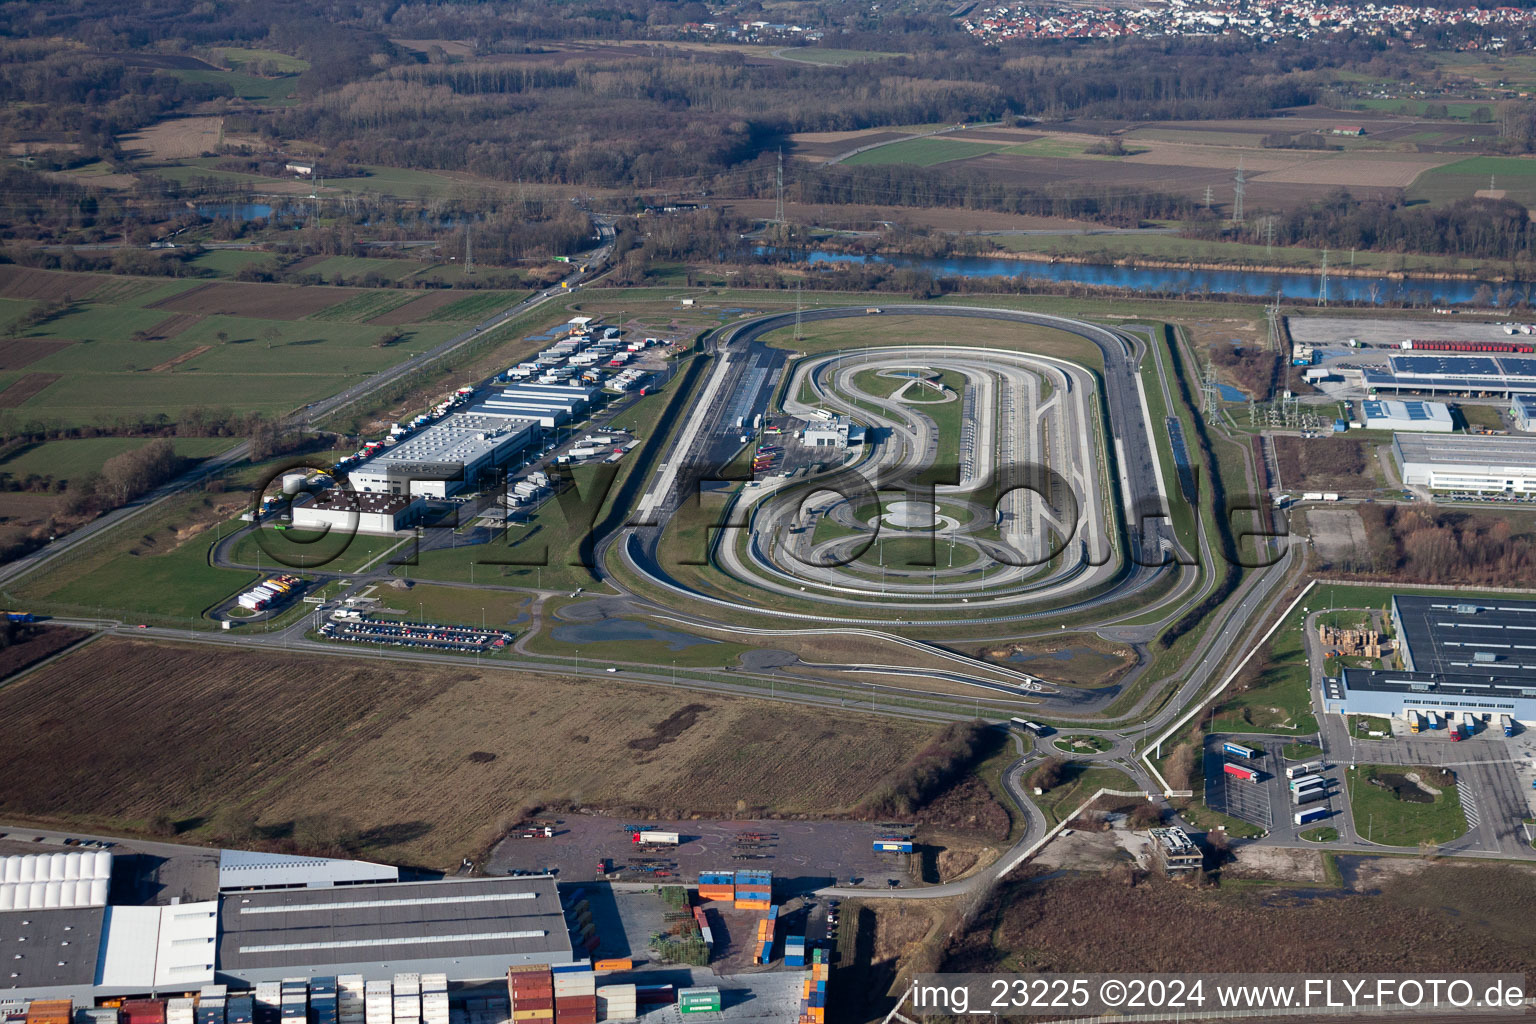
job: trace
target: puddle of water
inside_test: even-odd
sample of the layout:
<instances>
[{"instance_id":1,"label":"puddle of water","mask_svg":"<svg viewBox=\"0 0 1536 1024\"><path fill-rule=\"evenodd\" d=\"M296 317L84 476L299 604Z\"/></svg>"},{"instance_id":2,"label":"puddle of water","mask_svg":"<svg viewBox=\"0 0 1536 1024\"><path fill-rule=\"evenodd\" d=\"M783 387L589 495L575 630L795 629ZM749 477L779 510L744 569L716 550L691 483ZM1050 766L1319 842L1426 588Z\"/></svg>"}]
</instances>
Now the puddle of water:
<instances>
[{"instance_id":1,"label":"puddle of water","mask_svg":"<svg viewBox=\"0 0 1536 1024\"><path fill-rule=\"evenodd\" d=\"M719 641L684 633L666 630L649 623L622 619L606 619L595 623L561 624L551 630L551 638L562 643L585 644L619 641L652 641L665 644L670 651L679 651L697 645L718 643Z\"/></svg>"}]
</instances>

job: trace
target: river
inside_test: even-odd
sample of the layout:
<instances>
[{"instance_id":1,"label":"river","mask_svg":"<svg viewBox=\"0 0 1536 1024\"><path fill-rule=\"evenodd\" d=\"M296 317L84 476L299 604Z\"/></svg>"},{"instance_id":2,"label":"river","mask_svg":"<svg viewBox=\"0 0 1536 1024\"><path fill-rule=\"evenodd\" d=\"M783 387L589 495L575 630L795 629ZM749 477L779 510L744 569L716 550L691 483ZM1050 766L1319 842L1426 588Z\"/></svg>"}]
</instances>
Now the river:
<instances>
[{"instance_id":1,"label":"river","mask_svg":"<svg viewBox=\"0 0 1536 1024\"><path fill-rule=\"evenodd\" d=\"M1196 295L1217 293L1269 298L1278 295L1294 302L1320 299L1321 279L1319 274L1270 273L1230 270L1147 268L1107 264L1064 262L1050 263L1003 258L975 257L928 258L896 255L868 255L810 250L764 249L758 253L813 264L879 263L894 267L925 271L936 278L1001 277L1077 283L1157 294ZM1373 304L1396 302L1451 304L1471 303L1484 282L1410 277L1401 278L1330 275L1327 280L1328 301ZM1506 287L1523 296L1536 285L1529 282L1486 283L1497 293Z\"/></svg>"}]
</instances>

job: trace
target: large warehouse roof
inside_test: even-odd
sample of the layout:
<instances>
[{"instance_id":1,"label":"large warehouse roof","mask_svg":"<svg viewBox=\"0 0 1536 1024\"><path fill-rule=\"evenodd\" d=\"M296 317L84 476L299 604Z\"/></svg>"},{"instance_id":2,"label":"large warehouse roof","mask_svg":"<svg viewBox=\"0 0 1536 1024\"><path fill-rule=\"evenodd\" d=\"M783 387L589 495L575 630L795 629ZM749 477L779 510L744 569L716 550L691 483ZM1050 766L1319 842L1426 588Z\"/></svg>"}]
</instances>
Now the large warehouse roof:
<instances>
[{"instance_id":1,"label":"large warehouse roof","mask_svg":"<svg viewBox=\"0 0 1536 1024\"><path fill-rule=\"evenodd\" d=\"M1368 400L1361 403L1362 414L1367 427L1379 429L1451 431L1453 424L1449 409L1444 403L1434 402L1390 400L1386 401Z\"/></svg>"},{"instance_id":2,"label":"large warehouse roof","mask_svg":"<svg viewBox=\"0 0 1536 1024\"><path fill-rule=\"evenodd\" d=\"M1536 602L1514 600L1480 601L1398 594L1393 601L1393 614L1399 630L1404 664L1415 672L1448 676L1474 675L1486 679L1497 677L1512 683L1523 681L1536 688Z\"/></svg>"},{"instance_id":3,"label":"large warehouse roof","mask_svg":"<svg viewBox=\"0 0 1536 1024\"><path fill-rule=\"evenodd\" d=\"M112 856L108 851L11 855L0 859L0 911L105 905L110 884Z\"/></svg>"},{"instance_id":4,"label":"large warehouse roof","mask_svg":"<svg viewBox=\"0 0 1536 1024\"><path fill-rule=\"evenodd\" d=\"M488 961L486 971L457 977L500 977L509 963L569 960L571 952L568 932L553 878L537 877L472 879L231 893L222 896L219 972L241 977L315 968L323 973L376 973L386 970L412 970L411 963L478 958Z\"/></svg>"},{"instance_id":5,"label":"large warehouse roof","mask_svg":"<svg viewBox=\"0 0 1536 1024\"><path fill-rule=\"evenodd\" d=\"M1469 467L1499 473L1509 470L1536 471L1536 438L1510 435L1455 435L1398 433L1394 441L1402 462L1438 466Z\"/></svg>"},{"instance_id":6,"label":"large warehouse roof","mask_svg":"<svg viewBox=\"0 0 1536 1024\"><path fill-rule=\"evenodd\" d=\"M307 857L239 850L221 850L219 865L219 890L313 887L398 881L399 871L397 867L360 861Z\"/></svg>"},{"instance_id":7,"label":"large warehouse roof","mask_svg":"<svg viewBox=\"0 0 1536 1024\"><path fill-rule=\"evenodd\" d=\"M465 466L473 464L504 446L525 441L536 420L525 415L478 412L453 414L349 470L350 477L383 477L448 479L462 473Z\"/></svg>"},{"instance_id":8,"label":"large warehouse roof","mask_svg":"<svg viewBox=\"0 0 1536 1024\"><path fill-rule=\"evenodd\" d=\"M51 988L89 986L95 982L103 924L104 907L97 906L66 909L0 912L0 949L5 951L0 967L0 994L10 990L45 990Z\"/></svg>"}]
</instances>

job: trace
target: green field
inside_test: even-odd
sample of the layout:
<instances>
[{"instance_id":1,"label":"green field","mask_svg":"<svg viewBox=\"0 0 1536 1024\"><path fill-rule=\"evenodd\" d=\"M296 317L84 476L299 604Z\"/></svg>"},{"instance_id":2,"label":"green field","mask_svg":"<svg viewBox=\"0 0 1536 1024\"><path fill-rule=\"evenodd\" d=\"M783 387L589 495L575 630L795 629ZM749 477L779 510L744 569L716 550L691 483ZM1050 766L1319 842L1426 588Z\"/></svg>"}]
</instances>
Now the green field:
<instances>
[{"instance_id":1,"label":"green field","mask_svg":"<svg viewBox=\"0 0 1536 1024\"><path fill-rule=\"evenodd\" d=\"M217 51L221 59L233 68L239 69L247 63L269 62L282 74L289 75L302 73L310 68L310 63L302 58L274 50L233 47L223 47Z\"/></svg>"},{"instance_id":2,"label":"green field","mask_svg":"<svg viewBox=\"0 0 1536 1024\"><path fill-rule=\"evenodd\" d=\"M257 250L221 250L204 251L191 261L193 266L200 270L207 271L222 277L234 277L238 272L247 267L274 262L272 254Z\"/></svg>"},{"instance_id":3,"label":"green field","mask_svg":"<svg viewBox=\"0 0 1536 1024\"><path fill-rule=\"evenodd\" d=\"M1477 190L1488 189L1491 177L1496 189L1503 190L1508 198L1527 206L1536 205L1536 159L1509 157L1479 156L1458 161L1422 172L1406 192L1410 200L1441 204L1472 197Z\"/></svg>"},{"instance_id":4,"label":"green field","mask_svg":"<svg viewBox=\"0 0 1536 1024\"><path fill-rule=\"evenodd\" d=\"M1049 824L1053 826L1064 820L1100 789L1111 789L1125 791L1137 791L1141 788L1126 774L1116 769L1088 765L1082 762L1068 762L1062 769L1062 782L1039 796L1032 797L1046 817ZM1036 772L1032 772L1024 778L1024 785L1032 792Z\"/></svg>"},{"instance_id":5,"label":"green field","mask_svg":"<svg viewBox=\"0 0 1536 1024\"><path fill-rule=\"evenodd\" d=\"M515 304L525 298L528 293L501 291L488 291L468 296L430 312L426 319L436 322L479 322Z\"/></svg>"},{"instance_id":6,"label":"green field","mask_svg":"<svg viewBox=\"0 0 1536 1024\"><path fill-rule=\"evenodd\" d=\"M31 474L50 475L58 479L77 480L92 472L98 471L106 460L120 454L144 447L152 439L139 437L105 437L55 440L29 445L0 462L0 471L21 479ZM185 458L203 458L225 451L240 442L238 438L175 438L175 448L178 455Z\"/></svg>"},{"instance_id":7,"label":"green field","mask_svg":"<svg viewBox=\"0 0 1536 1024\"><path fill-rule=\"evenodd\" d=\"M364 293L312 314L309 320L345 323L363 323L401 306L419 297L419 293L401 289L381 290Z\"/></svg>"},{"instance_id":8,"label":"green field","mask_svg":"<svg viewBox=\"0 0 1536 1024\"><path fill-rule=\"evenodd\" d=\"M1346 772L1350 809L1357 834L1368 841L1392 846L1415 846L1423 842L1442 844L1465 833L1467 825L1455 783L1436 780L1431 785L1442 792L1427 804L1399 799L1391 789L1371 784L1371 780L1388 773L1416 773L1425 779L1433 778L1437 769L1363 764Z\"/></svg>"},{"instance_id":9,"label":"green field","mask_svg":"<svg viewBox=\"0 0 1536 1024\"><path fill-rule=\"evenodd\" d=\"M397 281L423 270L423 262L413 259L394 259L373 257L333 256L305 267L302 272L319 274L328 283L338 276L350 281L360 279L369 274L375 274L386 280Z\"/></svg>"},{"instance_id":10,"label":"green field","mask_svg":"<svg viewBox=\"0 0 1536 1024\"><path fill-rule=\"evenodd\" d=\"M260 536L253 530L241 536L229 553L228 561L269 571L312 568L341 573L360 571L388 553L393 557L406 557L413 549L413 542L396 537L356 534L349 536L337 530L333 536L315 531L277 530L271 522L262 525ZM226 528L226 533L245 524L235 523ZM372 568L382 568L388 564L386 560Z\"/></svg>"},{"instance_id":11,"label":"green field","mask_svg":"<svg viewBox=\"0 0 1536 1024\"><path fill-rule=\"evenodd\" d=\"M921 166L930 166L974 157L1012 148L1009 143L989 143L954 140L941 137L926 137L887 144L858 153L842 161L843 165L869 165L902 164Z\"/></svg>"},{"instance_id":12,"label":"green field","mask_svg":"<svg viewBox=\"0 0 1536 1024\"><path fill-rule=\"evenodd\" d=\"M290 106L296 103L297 76L290 75L269 79L246 74L236 71L210 71L177 69L166 72L185 81L229 86L238 99L263 106Z\"/></svg>"},{"instance_id":13,"label":"green field","mask_svg":"<svg viewBox=\"0 0 1536 1024\"><path fill-rule=\"evenodd\" d=\"M516 622L526 618L529 597L525 594L507 591L473 590L417 583L408 590L397 590L388 586L377 587L368 595L381 601L379 616L442 624L454 624L477 627L498 628L520 633Z\"/></svg>"},{"instance_id":14,"label":"green field","mask_svg":"<svg viewBox=\"0 0 1536 1024\"><path fill-rule=\"evenodd\" d=\"M1304 615L1299 607L1285 621L1272 637L1267 651L1256 656L1262 660L1267 653L1267 666L1251 688L1226 695L1216 710L1210 729L1215 732L1278 732L1306 736L1317 732L1317 721L1311 710L1310 678L1301 626Z\"/></svg>"},{"instance_id":15,"label":"green field","mask_svg":"<svg viewBox=\"0 0 1536 1024\"><path fill-rule=\"evenodd\" d=\"M325 185L328 190L333 188L356 192L375 192L408 199L421 197L432 198L445 198L455 190L461 190L471 186L465 181L434 172L377 166L366 166L367 174L363 176L326 179ZM494 183L486 182L473 187L494 188Z\"/></svg>"}]
</instances>

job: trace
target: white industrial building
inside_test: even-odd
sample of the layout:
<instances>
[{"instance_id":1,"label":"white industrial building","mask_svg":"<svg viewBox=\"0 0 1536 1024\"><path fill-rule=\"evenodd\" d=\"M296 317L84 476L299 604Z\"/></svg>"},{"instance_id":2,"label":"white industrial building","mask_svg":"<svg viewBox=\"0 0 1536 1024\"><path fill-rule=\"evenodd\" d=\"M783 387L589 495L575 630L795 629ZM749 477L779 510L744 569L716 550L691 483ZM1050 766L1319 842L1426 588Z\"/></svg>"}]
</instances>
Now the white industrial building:
<instances>
[{"instance_id":1,"label":"white industrial building","mask_svg":"<svg viewBox=\"0 0 1536 1024\"><path fill-rule=\"evenodd\" d=\"M533 442L540 423L533 417L520 413L485 410L454 413L348 470L349 482L356 491L444 498L476 483L497 467L505 466Z\"/></svg>"},{"instance_id":2,"label":"white industrial building","mask_svg":"<svg viewBox=\"0 0 1536 1024\"><path fill-rule=\"evenodd\" d=\"M1449 406L1445 403L1428 401L1383 400L1368 400L1361 403L1362 418L1365 428L1390 431L1449 432L1455 430Z\"/></svg>"},{"instance_id":3,"label":"white industrial building","mask_svg":"<svg viewBox=\"0 0 1536 1024\"><path fill-rule=\"evenodd\" d=\"M534 381L509 384L497 394L486 399L473 411L486 414L522 416L536 421L543 427L550 428L579 417L589 409L599 392L597 388L559 384L541 384Z\"/></svg>"},{"instance_id":4,"label":"white industrial building","mask_svg":"<svg viewBox=\"0 0 1536 1024\"><path fill-rule=\"evenodd\" d=\"M1536 431L1536 395L1524 394L1518 394L1513 397L1510 410L1511 415L1517 428L1526 432Z\"/></svg>"},{"instance_id":5,"label":"white industrial building","mask_svg":"<svg viewBox=\"0 0 1536 1024\"><path fill-rule=\"evenodd\" d=\"M831 420L807 425L801 433L801 442L808 447L832 447L843 449L863 443L865 427L853 424L843 417L832 416Z\"/></svg>"},{"instance_id":6,"label":"white industrial building","mask_svg":"<svg viewBox=\"0 0 1536 1024\"><path fill-rule=\"evenodd\" d=\"M399 881L399 869L395 866L343 859L310 857L251 851L225 849L220 851L219 868L219 888L220 892L292 888L325 888L335 886L391 882Z\"/></svg>"},{"instance_id":7,"label":"white industrial building","mask_svg":"<svg viewBox=\"0 0 1536 1024\"><path fill-rule=\"evenodd\" d=\"M1399 433L1394 436L1393 453L1404 484L1436 490L1522 494L1536 492L1536 437L1501 435L1452 435Z\"/></svg>"},{"instance_id":8,"label":"white industrial building","mask_svg":"<svg viewBox=\"0 0 1536 1024\"><path fill-rule=\"evenodd\" d=\"M342 488L332 488L314 496L310 501L292 507L292 522L295 529L333 530L343 534L357 533L375 535L390 535L406 530L418 521L425 507L421 499L399 494L353 491Z\"/></svg>"}]
</instances>

